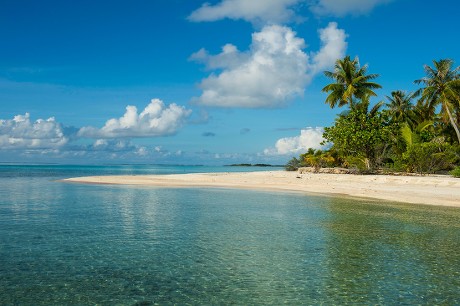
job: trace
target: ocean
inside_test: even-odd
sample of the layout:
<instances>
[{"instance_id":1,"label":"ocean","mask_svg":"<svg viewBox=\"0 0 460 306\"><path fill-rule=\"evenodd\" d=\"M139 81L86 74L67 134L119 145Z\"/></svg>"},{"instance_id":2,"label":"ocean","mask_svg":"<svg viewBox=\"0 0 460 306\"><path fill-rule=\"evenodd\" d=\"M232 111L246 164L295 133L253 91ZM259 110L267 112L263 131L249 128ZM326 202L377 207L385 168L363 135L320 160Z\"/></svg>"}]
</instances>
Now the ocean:
<instances>
[{"instance_id":1,"label":"ocean","mask_svg":"<svg viewBox=\"0 0 460 306\"><path fill-rule=\"evenodd\" d=\"M187 166L125 165L117 166L0 165L0 305L127 305L184 304L217 305L223 304L254 305L265 304L314 305L322 304L383 305L456 305L460 304L460 209L291 193L205 188L156 188L65 183L59 179L79 176L129 174L154 174L272 170L263 168Z\"/></svg>"}]
</instances>

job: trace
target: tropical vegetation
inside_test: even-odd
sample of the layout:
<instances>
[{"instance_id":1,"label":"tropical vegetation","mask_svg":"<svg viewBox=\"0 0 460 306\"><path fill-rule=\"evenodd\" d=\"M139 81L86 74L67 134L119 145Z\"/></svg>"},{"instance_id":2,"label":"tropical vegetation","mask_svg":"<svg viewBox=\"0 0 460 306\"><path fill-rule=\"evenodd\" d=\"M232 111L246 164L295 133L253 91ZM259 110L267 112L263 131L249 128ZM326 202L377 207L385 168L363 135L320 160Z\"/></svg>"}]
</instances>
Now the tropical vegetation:
<instances>
[{"instance_id":1,"label":"tropical vegetation","mask_svg":"<svg viewBox=\"0 0 460 306\"><path fill-rule=\"evenodd\" d=\"M424 76L413 83L422 86L414 92L395 90L382 101L371 103L371 99L377 97L376 90L383 87L375 81L379 74L369 74L367 65L361 66L358 57L347 56L342 59L337 60L333 71L324 71L324 75L332 81L322 89L327 95L325 103L332 107L345 107L344 111L337 116L333 125L325 128L322 145L329 148L325 150L310 149L296 158L291 159L286 166L286 170L295 170L301 167L312 167L316 169L323 167L335 167L354 168L362 172L399 172L424 173L450 172L454 176L460 177L460 67L454 68L454 62L449 59L433 60L433 66L424 65Z\"/></svg>"},{"instance_id":2,"label":"tropical vegetation","mask_svg":"<svg viewBox=\"0 0 460 306\"><path fill-rule=\"evenodd\" d=\"M452 176L460 178L460 167L456 167L456 168L449 172Z\"/></svg>"}]
</instances>

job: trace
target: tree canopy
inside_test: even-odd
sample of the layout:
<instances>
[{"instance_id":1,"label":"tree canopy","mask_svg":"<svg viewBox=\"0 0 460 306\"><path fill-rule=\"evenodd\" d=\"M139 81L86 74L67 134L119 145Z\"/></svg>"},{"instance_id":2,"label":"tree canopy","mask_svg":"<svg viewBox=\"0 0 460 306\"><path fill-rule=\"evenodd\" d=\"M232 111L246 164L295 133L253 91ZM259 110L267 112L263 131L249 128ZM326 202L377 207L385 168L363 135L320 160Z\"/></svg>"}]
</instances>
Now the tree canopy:
<instances>
[{"instance_id":1,"label":"tree canopy","mask_svg":"<svg viewBox=\"0 0 460 306\"><path fill-rule=\"evenodd\" d=\"M333 81L321 90L327 93L326 102L331 108L346 106L348 110L338 115L332 126L325 128L323 145L330 144L329 149L324 151L309 150L304 154L300 155L299 159L295 158L288 164L292 170L302 166L322 167L327 166L354 167L368 171L380 170L431 173L450 170L457 166L451 173L460 173L460 67L453 68L453 60L449 59L433 60L433 67L424 65L425 76L414 82L423 86L414 92L409 92L402 90L393 90L385 101L370 101L377 96L375 90L382 87L375 80L379 75L367 73L368 65L360 66L358 56L352 60L350 55L336 61L333 71L325 71L324 74Z\"/></svg>"},{"instance_id":2,"label":"tree canopy","mask_svg":"<svg viewBox=\"0 0 460 306\"><path fill-rule=\"evenodd\" d=\"M360 67L359 60L357 56L352 61L349 55L344 58L337 60L333 71L324 71L325 76L333 80L334 82L325 86L321 91L328 93L326 100L326 102L332 109L336 106L342 107L342 106L347 105L352 109L356 101L366 96L376 96L376 93L372 90L381 88L381 85L370 81L377 78L378 74L367 74L367 65Z\"/></svg>"}]
</instances>

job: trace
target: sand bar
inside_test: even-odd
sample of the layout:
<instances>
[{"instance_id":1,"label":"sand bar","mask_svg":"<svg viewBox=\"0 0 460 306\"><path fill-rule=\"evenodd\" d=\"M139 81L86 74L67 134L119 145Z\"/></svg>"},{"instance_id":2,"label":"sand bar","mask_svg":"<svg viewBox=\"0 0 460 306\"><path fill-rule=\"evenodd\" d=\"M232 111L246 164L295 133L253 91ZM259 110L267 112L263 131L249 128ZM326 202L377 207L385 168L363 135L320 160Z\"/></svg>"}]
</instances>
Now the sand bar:
<instances>
[{"instance_id":1,"label":"sand bar","mask_svg":"<svg viewBox=\"0 0 460 306\"><path fill-rule=\"evenodd\" d=\"M187 187L230 188L281 191L286 191L360 197L399 202L460 207L460 179L447 176L405 176L371 175L327 174L316 174L312 173L299 175L295 172L279 171L261 171L263 172L211 173L159 175L105 176L99 176L72 178L63 181L70 182L102 184L135 185L172 188Z\"/></svg>"}]
</instances>

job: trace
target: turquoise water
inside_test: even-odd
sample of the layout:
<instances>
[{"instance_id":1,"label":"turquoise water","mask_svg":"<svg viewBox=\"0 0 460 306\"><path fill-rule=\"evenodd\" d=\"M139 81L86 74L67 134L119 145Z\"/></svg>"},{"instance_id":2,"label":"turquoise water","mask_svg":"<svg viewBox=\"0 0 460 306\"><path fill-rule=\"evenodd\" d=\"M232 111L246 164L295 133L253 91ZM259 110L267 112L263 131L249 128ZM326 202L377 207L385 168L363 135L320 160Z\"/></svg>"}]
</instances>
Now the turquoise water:
<instances>
[{"instance_id":1,"label":"turquoise water","mask_svg":"<svg viewBox=\"0 0 460 306\"><path fill-rule=\"evenodd\" d=\"M102 174L202 172L203 168L214 171L228 171L228 168L145 166L114 166L92 167L70 166L0 166L0 305L83 305L224 304L308 304L455 305L460 303L460 210L456 209L290 194L219 189L173 189L69 184L55 181L60 178L82 175Z\"/></svg>"}]
</instances>

